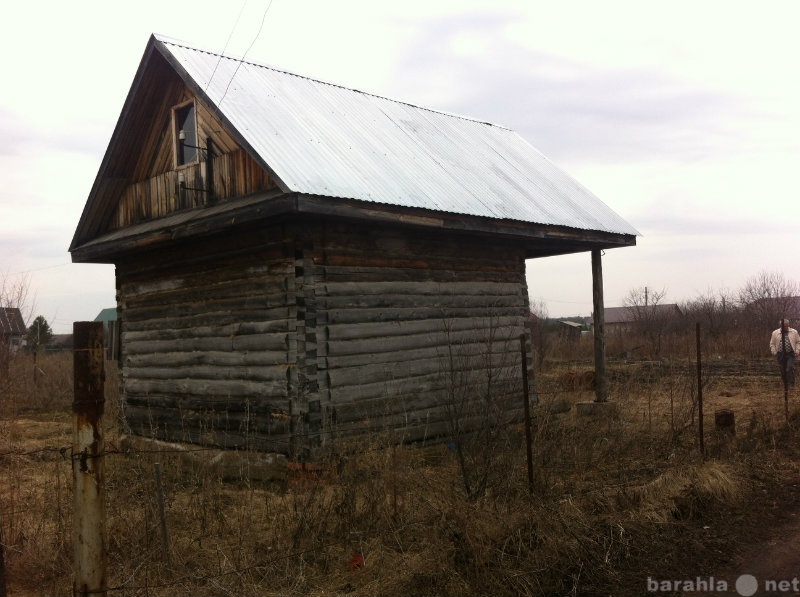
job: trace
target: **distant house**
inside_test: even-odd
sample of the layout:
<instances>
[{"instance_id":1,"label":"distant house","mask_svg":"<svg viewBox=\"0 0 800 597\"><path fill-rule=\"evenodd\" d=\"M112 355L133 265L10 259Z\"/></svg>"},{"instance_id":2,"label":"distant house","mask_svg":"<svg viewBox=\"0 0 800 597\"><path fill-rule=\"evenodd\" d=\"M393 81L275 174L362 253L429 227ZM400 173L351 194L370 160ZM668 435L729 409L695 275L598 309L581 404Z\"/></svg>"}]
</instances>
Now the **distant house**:
<instances>
[{"instance_id":1,"label":"distant house","mask_svg":"<svg viewBox=\"0 0 800 597\"><path fill-rule=\"evenodd\" d=\"M70 245L73 262L115 263L121 347L122 394L127 422L134 432L172 440L300 453L332 445L338 438L387 430L410 442L444 434L448 429L455 371L469 397L465 405L483 409L476 379L494 379L491 395L519 415L522 366L519 343L530 314L525 259L603 250L636 245L636 231L632 226L513 131L497 125L427 109L201 50L155 35L149 41ZM475 414L467 424L474 428L486 420ZM503 366L507 373L489 376L488 368Z\"/></svg>"},{"instance_id":2,"label":"distant house","mask_svg":"<svg viewBox=\"0 0 800 597\"><path fill-rule=\"evenodd\" d=\"M27 330L19 308L0 308L0 348L14 352L20 349L24 344L24 340Z\"/></svg>"},{"instance_id":3,"label":"distant house","mask_svg":"<svg viewBox=\"0 0 800 597\"><path fill-rule=\"evenodd\" d=\"M559 332L562 337L570 341L579 341L586 327L583 323L566 320L562 320L558 322L559 324Z\"/></svg>"},{"instance_id":4,"label":"distant house","mask_svg":"<svg viewBox=\"0 0 800 597\"><path fill-rule=\"evenodd\" d=\"M117 307L111 307L109 308L103 308L93 321L98 322L103 322L104 328L107 333L108 331L110 322L117 322Z\"/></svg>"},{"instance_id":5,"label":"distant house","mask_svg":"<svg viewBox=\"0 0 800 597\"><path fill-rule=\"evenodd\" d=\"M628 333L635 331L636 325L648 322L663 321L673 317L681 315L681 311L677 304L659 304L655 305L609 307L604 309L604 324L608 335Z\"/></svg>"},{"instance_id":6,"label":"distant house","mask_svg":"<svg viewBox=\"0 0 800 597\"><path fill-rule=\"evenodd\" d=\"M120 338L116 307L102 309L94 320L96 322L102 322L104 329L104 342L106 350L106 355L109 360L118 360L120 349Z\"/></svg>"}]
</instances>

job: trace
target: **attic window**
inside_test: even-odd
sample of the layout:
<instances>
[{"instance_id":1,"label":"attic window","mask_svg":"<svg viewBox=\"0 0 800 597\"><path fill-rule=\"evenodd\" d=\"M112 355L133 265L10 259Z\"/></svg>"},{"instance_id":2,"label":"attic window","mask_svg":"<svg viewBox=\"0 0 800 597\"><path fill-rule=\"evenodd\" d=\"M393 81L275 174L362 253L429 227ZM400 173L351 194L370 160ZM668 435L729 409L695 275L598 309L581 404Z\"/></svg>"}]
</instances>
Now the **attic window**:
<instances>
[{"instance_id":1,"label":"attic window","mask_svg":"<svg viewBox=\"0 0 800 597\"><path fill-rule=\"evenodd\" d=\"M176 130L177 144L176 149L177 165L180 166L194 162L198 159L197 140L197 130L194 103L190 103L174 109L174 119Z\"/></svg>"}]
</instances>

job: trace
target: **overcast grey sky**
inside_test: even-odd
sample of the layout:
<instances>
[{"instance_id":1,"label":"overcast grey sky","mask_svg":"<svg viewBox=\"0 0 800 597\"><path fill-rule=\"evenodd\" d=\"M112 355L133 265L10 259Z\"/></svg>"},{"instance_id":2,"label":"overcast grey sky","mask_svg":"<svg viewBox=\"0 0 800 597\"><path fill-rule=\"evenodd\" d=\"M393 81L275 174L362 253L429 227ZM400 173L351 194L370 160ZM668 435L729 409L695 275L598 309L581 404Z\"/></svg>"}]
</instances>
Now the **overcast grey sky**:
<instances>
[{"instance_id":1,"label":"overcast grey sky","mask_svg":"<svg viewBox=\"0 0 800 597\"><path fill-rule=\"evenodd\" d=\"M798 215L797 171L800 154L800 34L800 3L793 1L729 2L553 1L523 0L439 1L273 0L261 25L269 0L195 1L139 0L136 4L90 0L77 3L35 2L5 6L0 44L3 81L0 102L0 275L12 281L27 275L37 309L60 334L71 331L71 321L93 319L102 308L115 305L113 266L71 264L67 249L150 34L161 33L207 49L269 65L376 94L511 127L641 231L637 247L609 250L604 257L605 305L618 306L631 288L645 286L666 291L667 302L678 302L717 290L736 290L761 270L778 271L795 280ZM584 254L528 262L530 297L545 303L551 316L590 315L592 308L590 257Z\"/></svg>"}]
</instances>

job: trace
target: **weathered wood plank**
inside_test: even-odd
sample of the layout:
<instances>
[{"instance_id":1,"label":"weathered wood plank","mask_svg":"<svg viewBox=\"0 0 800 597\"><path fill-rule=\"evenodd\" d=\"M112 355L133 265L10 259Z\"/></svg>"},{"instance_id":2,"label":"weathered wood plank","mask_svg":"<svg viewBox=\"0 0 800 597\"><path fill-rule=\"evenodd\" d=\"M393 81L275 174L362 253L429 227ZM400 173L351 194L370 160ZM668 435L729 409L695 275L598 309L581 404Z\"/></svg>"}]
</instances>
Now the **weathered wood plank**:
<instances>
[{"instance_id":1,"label":"weathered wood plank","mask_svg":"<svg viewBox=\"0 0 800 597\"><path fill-rule=\"evenodd\" d=\"M247 297L245 298L232 298L223 300L172 305L167 304L140 308L128 305L127 301L122 300L118 303L125 310L125 322L131 324L131 329L143 329L142 326L149 326L149 329L158 329L164 326L154 322L167 323L173 321L180 323L190 321L194 318L212 318L206 322L210 325L215 320L224 325L236 321L240 313L250 313L254 311L260 311L261 315L260 319L272 320L291 317L291 309L287 302L287 297ZM191 325L180 325L180 327L191 327Z\"/></svg>"},{"instance_id":2,"label":"weathered wood plank","mask_svg":"<svg viewBox=\"0 0 800 597\"><path fill-rule=\"evenodd\" d=\"M288 307L282 306L277 308L252 310L241 309L205 312L159 319L133 319L126 318L126 331L130 333L149 332L170 332L177 333L181 331L218 327L223 328L234 328L234 333L237 326L241 326L242 332L246 334L251 324L257 325L260 333L284 332L290 333L296 329L296 321L290 319Z\"/></svg>"},{"instance_id":3,"label":"weathered wood plank","mask_svg":"<svg viewBox=\"0 0 800 597\"><path fill-rule=\"evenodd\" d=\"M487 317L487 309L479 307L449 307L428 307L331 309L327 311L327 321L328 325L337 324L356 324L364 322L389 322L419 320L433 320L442 321L457 318ZM495 317L520 317L525 316L524 307L520 305L510 305L501 307L492 307L488 315Z\"/></svg>"},{"instance_id":4,"label":"weathered wood plank","mask_svg":"<svg viewBox=\"0 0 800 597\"><path fill-rule=\"evenodd\" d=\"M186 338L189 334L195 338L218 337L235 337L279 333L285 334L291 331L287 320L279 320L274 322L264 321L244 321L226 324L220 322L216 325L197 326L185 329L171 327L133 331L128 326L123 337L127 342L142 341L166 341Z\"/></svg>"},{"instance_id":5,"label":"weathered wood plank","mask_svg":"<svg viewBox=\"0 0 800 597\"><path fill-rule=\"evenodd\" d=\"M219 395L235 397L252 397L257 398L265 395L281 397L287 395L286 382L251 382L244 380L209 380L187 379L161 380L128 379L125 386L126 394L172 394Z\"/></svg>"},{"instance_id":6,"label":"weathered wood plank","mask_svg":"<svg viewBox=\"0 0 800 597\"><path fill-rule=\"evenodd\" d=\"M287 364L256 367L221 367L214 365L191 365L163 367L146 366L142 367L126 366L124 374L131 379L142 380L180 380L191 379L195 381L205 380L220 381L230 381L243 380L255 382L270 382L285 383L288 368Z\"/></svg>"},{"instance_id":7,"label":"weathered wood plank","mask_svg":"<svg viewBox=\"0 0 800 597\"><path fill-rule=\"evenodd\" d=\"M125 355L125 365L132 368L141 367L176 367L198 365L212 365L220 367L239 367L268 366L287 363L287 354L285 350L278 350L274 351L207 351L146 353L135 355Z\"/></svg>"},{"instance_id":8,"label":"weathered wood plank","mask_svg":"<svg viewBox=\"0 0 800 597\"><path fill-rule=\"evenodd\" d=\"M323 285L325 296L330 297L346 297L372 295L395 297L406 295L418 296L448 297L453 296L479 296L483 297L504 296L519 296L522 289L518 283L499 282L453 281L445 283L437 281L414 280L412 281L370 281L328 282Z\"/></svg>"},{"instance_id":9,"label":"weathered wood plank","mask_svg":"<svg viewBox=\"0 0 800 597\"><path fill-rule=\"evenodd\" d=\"M262 350L267 351L287 350L287 339L286 334L255 334L247 336L219 337L192 337L178 338L171 340L142 340L129 342L125 340L125 332L123 332L123 341L125 345L125 355L132 355L146 353L177 352L206 351Z\"/></svg>"},{"instance_id":10,"label":"weathered wood plank","mask_svg":"<svg viewBox=\"0 0 800 597\"><path fill-rule=\"evenodd\" d=\"M395 371L402 370L403 364L423 360L435 364L438 370L483 366L490 361L496 366L519 362L518 342L510 341L504 346L493 345L493 355L488 355L487 343L478 341L470 344L462 343L451 347L439 345L422 348L368 353L358 353L341 356L327 356L323 369L332 372L338 369L357 369L363 367L381 370L391 368ZM397 377L401 374L395 372L392 376Z\"/></svg>"},{"instance_id":11,"label":"weathered wood plank","mask_svg":"<svg viewBox=\"0 0 800 597\"><path fill-rule=\"evenodd\" d=\"M179 167L185 181L185 188L179 189L175 170L165 157L172 152L171 135L164 135L161 147L158 171L143 179L132 182L125 188L112 219L119 228L205 204L208 200L205 177L206 168L205 160ZM209 132L217 154L212 158L214 177L213 185L215 199L220 200L275 188L276 184L263 169L259 167L245 151L239 148L227 150L231 143L221 142L218 130ZM201 143L205 143L205 131L200 131ZM163 171L165 166L169 167L169 171Z\"/></svg>"},{"instance_id":12,"label":"weathered wood plank","mask_svg":"<svg viewBox=\"0 0 800 597\"><path fill-rule=\"evenodd\" d=\"M500 309L506 307L519 307L523 301L519 293L511 295L464 295L440 294L435 296L429 295L417 295L409 293L401 295L369 294L319 298L320 305L332 313L347 309L396 309L423 308L444 310L449 309L463 309L467 308L488 310L487 303L493 308Z\"/></svg>"},{"instance_id":13,"label":"weathered wood plank","mask_svg":"<svg viewBox=\"0 0 800 597\"><path fill-rule=\"evenodd\" d=\"M451 408L450 412L446 403L449 398L443 391L437 400L420 401L413 395L396 396L391 399L384 398L368 399L356 403L336 404L336 425L332 428L334 432L350 428L363 427L367 421L373 430L391 426L401 429L409 425L422 422L448 421L461 424L470 419L482 418L494 422L507 422L523 411L521 393L518 388L496 394L493 400L493 408L487 413L484 401L476 398L457 404L457 410Z\"/></svg>"},{"instance_id":14,"label":"weathered wood plank","mask_svg":"<svg viewBox=\"0 0 800 597\"><path fill-rule=\"evenodd\" d=\"M205 394L197 395L151 394L132 394L126 404L126 413L128 405L140 408L173 409L177 417L179 413L195 411L199 413L208 413L213 410L223 413L238 413L249 412L254 417L266 417L270 419L288 419L289 402L286 396L274 395L270 396L266 395L256 398L246 398L209 395Z\"/></svg>"},{"instance_id":15,"label":"weathered wood plank","mask_svg":"<svg viewBox=\"0 0 800 597\"><path fill-rule=\"evenodd\" d=\"M486 332L493 329L498 330L508 329L515 330L523 327L525 319L521 315L493 317L483 313L477 317L456 317L385 322L376 322L364 321L353 324L341 324L331 323L327 325L326 337L327 341L353 340L358 339L419 334L455 332Z\"/></svg>"},{"instance_id":16,"label":"weathered wood plank","mask_svg":"<svg viewBox=\"0 0 800 597\"><path fill-rule=\"evenodd\" d=\"M252 279L238 279L221 281L211 278L191 279L168 280L176 287L155 291L134 291L128 292L129 288L124 288L126 299L131 308L182 302L191 303L228 299L232 297L259 296L263 295L272 296L283 296L286 292L286 285L283 279L258 278ZM198 289L202 289L202 294L198 294Z\"/></svg>"}]
</instances>

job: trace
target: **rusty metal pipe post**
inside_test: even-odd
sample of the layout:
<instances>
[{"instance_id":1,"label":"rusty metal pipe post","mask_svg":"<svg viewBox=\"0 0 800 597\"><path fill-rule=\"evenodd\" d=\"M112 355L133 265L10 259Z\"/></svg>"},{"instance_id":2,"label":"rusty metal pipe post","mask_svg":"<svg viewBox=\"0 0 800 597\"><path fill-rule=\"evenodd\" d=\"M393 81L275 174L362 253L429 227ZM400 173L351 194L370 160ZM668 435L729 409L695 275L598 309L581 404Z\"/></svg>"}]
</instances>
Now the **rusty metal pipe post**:
<instances>
[{"instance_id":1,"label":"rusty metal pipe post","mask_svg":"<svg viewBox=\"0 0 800 597\"><path fill-rule=\"evenodd\" d=\"M534 489L534 472L532 446L532 438L529 389L528 370L528 358L526 344L526 337L524 333L520 336L522 368L523 393L526 445L527 469L529 492L532 496Z\"/></svg>"},{"instance_id":2,"label":"rusty metal pipe post","mask_svg":"<svg viewBox=\"0 0 800 597\"><path fill-rule=\"evenodd\" d=\"M74 560L74 572L73 595L84 597L105 597L107 593L105 566L106 547L103 462L104 442L100 425L104 409L104 365L103 322L75 322L73 326L74 348L74 381L72 465L74 484L74 520L73 524Z\"/></svg>"}]
</instances>

